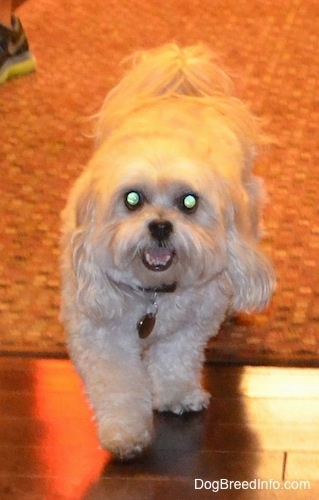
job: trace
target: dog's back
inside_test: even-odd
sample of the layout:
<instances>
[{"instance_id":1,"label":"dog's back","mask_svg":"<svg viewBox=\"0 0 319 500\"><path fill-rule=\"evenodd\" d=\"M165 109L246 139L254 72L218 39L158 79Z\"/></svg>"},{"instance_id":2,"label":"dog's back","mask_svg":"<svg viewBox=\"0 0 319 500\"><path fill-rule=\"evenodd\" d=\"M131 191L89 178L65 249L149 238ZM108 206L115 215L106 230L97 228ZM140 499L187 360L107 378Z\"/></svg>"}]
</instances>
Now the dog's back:
<instances>
[{"instance_id":1,"label":"dog's back","mask_svg":"<svg viewBox=\"0 0 319 500\"><path fill-rule=\"evenodd\" d=\"M209 48L201 44L186 47L182 48L175 44L168 44L159 48L137 52L125 61L129 64L129 70L121 81L107 96L100 113L96 128L96 136L98 145L110 134L112 130L120 125L122 120L133 112L145 106L153 105L155 100L183 100L198 99L218 109L221 114L228 117L233 117L234 127L238 121L238 130L248 129L254 139L258 137L255 120L245 106L232 95L232 84L231 80L221 67L217 57Z\"/></svg>"}]
</instances>

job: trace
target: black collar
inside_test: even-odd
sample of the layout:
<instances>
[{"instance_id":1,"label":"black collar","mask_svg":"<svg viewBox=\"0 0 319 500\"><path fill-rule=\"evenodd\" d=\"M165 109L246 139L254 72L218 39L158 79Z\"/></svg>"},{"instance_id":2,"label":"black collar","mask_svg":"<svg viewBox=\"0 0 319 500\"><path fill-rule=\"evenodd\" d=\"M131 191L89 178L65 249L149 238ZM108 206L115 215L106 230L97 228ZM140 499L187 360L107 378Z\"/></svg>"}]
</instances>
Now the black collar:
<instances>
[{"instance_id":1,"label":"black collar","mask_svg":"<svg viewBox=\"0 0 319 500\"><path fill-rule=\"evenodd\" d=\"M159 286L151 287L147 288L139 287L139 290L150 293L171 293L175 292L177 285L175 281L173 284L169 284L169 285L164 284Z\"/></svg>"}]
</instances>

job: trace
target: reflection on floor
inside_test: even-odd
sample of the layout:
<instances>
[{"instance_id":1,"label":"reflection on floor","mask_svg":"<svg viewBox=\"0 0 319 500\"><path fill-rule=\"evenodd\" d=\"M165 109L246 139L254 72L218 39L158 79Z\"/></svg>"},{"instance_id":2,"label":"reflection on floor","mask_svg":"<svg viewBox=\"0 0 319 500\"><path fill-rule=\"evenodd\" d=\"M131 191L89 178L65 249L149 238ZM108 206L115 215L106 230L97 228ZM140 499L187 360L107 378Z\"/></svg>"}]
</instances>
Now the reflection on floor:
<instances>
[{"instance_id":1,"label":"reflection on floor","mask_svg":"<svg viewBox=\"0 0 319 500\"><path fill-rule=\"evenodd\" d=\"M301 498L319 498L319 371L311 369L285 369L258 367L239 367L207 365L205 369L206 384L212 395L210 407L206 412L178 417L167 414L155 415L156 433L154 444L146 456L137 461L126 464L113 463L109 454L99 448L93 419L83 394L81 384L69 361L0 357L0 499L84 499L95 500L110 499L129 500L173 498L212 498L214 491L220 487L219 498Z\"/></svg>"}]
</instances>

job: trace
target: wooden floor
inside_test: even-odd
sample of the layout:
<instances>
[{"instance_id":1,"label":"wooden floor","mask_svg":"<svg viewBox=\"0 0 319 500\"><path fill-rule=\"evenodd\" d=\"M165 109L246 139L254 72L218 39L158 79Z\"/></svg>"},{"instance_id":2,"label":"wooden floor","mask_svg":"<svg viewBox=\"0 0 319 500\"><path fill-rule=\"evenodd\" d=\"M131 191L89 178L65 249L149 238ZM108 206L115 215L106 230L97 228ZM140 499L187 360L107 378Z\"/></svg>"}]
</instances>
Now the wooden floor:
<instances>
[{"instance_id":1,"label":"wooden floor","mask_svg":"<svg viewBox=\"0 0 319 500\"><path fill-rule=\"evenodd\" d=\"M125 464L113 464L108 453L99 449L91 414L86 403L79 380L67 360L49 360L0 357L0 499L34 499L57 500L61 499L120 500L214 498L214 489L221 488L216 498L229 499L263 499L268 498L319 499L319 371L314 369L286 369L282 368L207 366L205 370L206 384L212 395L210 407L206 412L179 417L166 414L156 415L156 439L148 455L136 462Z\"/></svg>"}]
</instances>

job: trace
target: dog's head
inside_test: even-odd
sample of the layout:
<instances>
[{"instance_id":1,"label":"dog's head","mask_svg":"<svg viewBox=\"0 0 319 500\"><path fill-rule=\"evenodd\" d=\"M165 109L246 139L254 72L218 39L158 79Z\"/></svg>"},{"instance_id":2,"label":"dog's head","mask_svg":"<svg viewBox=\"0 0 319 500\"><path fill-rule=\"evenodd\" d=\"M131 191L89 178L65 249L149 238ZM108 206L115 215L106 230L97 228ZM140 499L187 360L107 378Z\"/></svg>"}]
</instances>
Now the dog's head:
<instances>
[{"instance_id":1,"label":"dog's head","mask_svg":"<svg viewBox=\"0 0 319 500\"><path fill-rule=\"evenodd\" d=\"M259 189L257 179L251 178L247 190L242 181L242 165L245 160L239 139L221 122L215 133L209 126L209 142L205 138L205 128L202 123L202 136L197 140L195 130L202 120L198 120L194 127L187 126L187 133L164 132L162 122L155 125L156 117L152 108L153 121L143 113L146 123L152 123L157 132L126 134L116 137L102 145L94 156L88 170L78 183L73 196L75 212L74 264L77 271L83 277L83 267L93 272L91 277L99 275L117 286L152 291L172 291L176 288L185 290L202 286L213 279L219 280L222 292L231 295L234 308L249 310L265 306L272 288L272 272L267 260L256 247L256 231L253 212L258 210ZM189 120L190 116L184 115L183 120ZM177 110L171 109L174 116Z\"/></svg>"}]
</instances>

